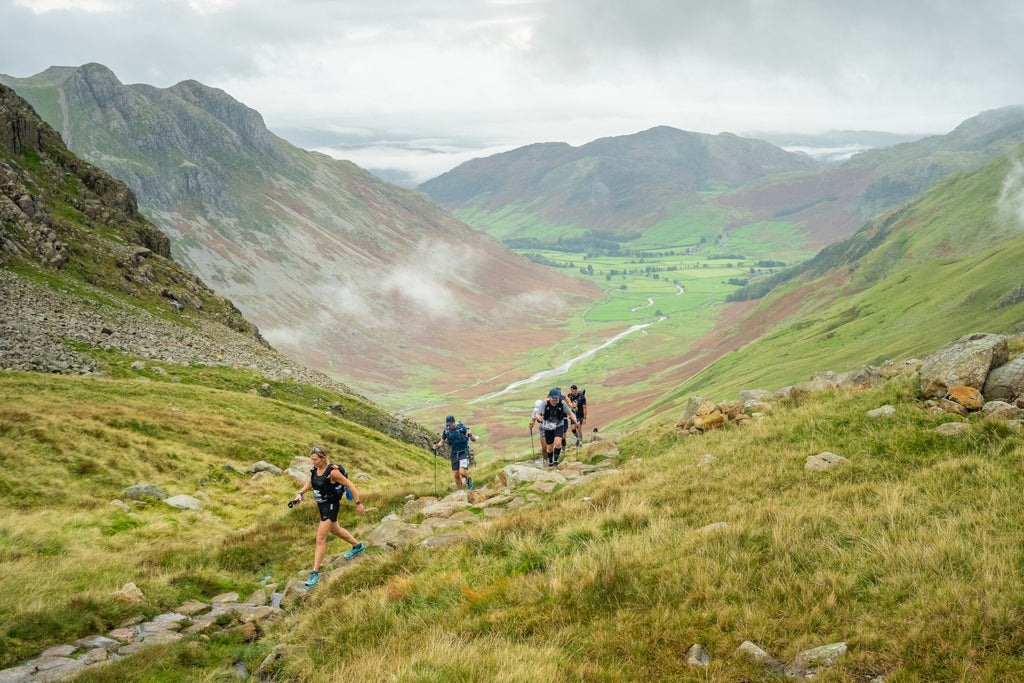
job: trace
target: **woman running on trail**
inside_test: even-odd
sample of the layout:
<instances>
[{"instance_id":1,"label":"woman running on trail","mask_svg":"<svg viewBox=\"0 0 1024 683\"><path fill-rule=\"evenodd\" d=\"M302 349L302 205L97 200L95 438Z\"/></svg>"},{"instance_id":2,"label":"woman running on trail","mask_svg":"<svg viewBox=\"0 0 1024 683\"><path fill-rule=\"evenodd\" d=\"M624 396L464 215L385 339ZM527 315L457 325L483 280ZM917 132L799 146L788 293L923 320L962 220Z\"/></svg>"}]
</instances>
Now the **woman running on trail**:
<instances>
[{"instance_id":1,"label":"woman running on trail","mask_svg":"<svg viewBox=\"0 0 1024 683\"><path fill-rule=\"evenodd\" d=\"M342 495L354 499L357 512L362 516L365 511L359 495L351 481L345 476L344 469L337 465L329 464L323 447L317 446L311 450L310 456L312 467L310 480L300 490L293 501L293 505L302 502L304 493L312 489L320 512L320 521L317 531L314 566L306 585L313 586L319 581L319 570L325 554L328 534L333 534L352 545L352 549L344 554L345 559L351 559L366 549L363 543L357 541L353 535L338 524L337 519Z\"/></svg>"}]
</instances>

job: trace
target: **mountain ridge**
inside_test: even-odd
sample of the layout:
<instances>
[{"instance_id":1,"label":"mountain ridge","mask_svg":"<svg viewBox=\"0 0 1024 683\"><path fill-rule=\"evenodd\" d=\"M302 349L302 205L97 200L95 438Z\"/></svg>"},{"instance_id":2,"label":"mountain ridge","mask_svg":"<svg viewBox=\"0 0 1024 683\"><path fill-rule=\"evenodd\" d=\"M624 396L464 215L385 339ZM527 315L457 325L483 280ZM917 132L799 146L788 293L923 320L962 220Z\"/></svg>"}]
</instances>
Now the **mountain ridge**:
<instances>
[{"instance_id":1,"label":"mountain ridge","mask_svg":"<svg viewBox=\"0 0 1024 683\"><path fill-rule=\"evenodd\" d=\"M278 348L314 367L344 378L385 399L395 382L409 383L408 371L443 391L467 380L437 371L455 358L489 357L497 340L511 361L530 351L520 334L503 335L508 327L534 329L539 343L552 343L560 337L533 303L544 299L561 309L568 299L583 301L600 295L592 286L545 270L458 221L423 194L381 181L353 164L294 147L267 131L259 114L220 91L188 80L166 89L122 85L108 68L94 63L74 70L51 72L41 79L6 79L42 105L65 97L67 138L87 158L134 186L145 211L171 237L174 254L239 306ZM438 330L459 327L459 334Z\"/></svg>"},{"instance_id":2,"label":"mountain ridge","mask_svg":"<svg viewBox=\"0 0 1024 683\"><path fill-rule=\"evenodd\" d=\"M662 209L664 202L696 201L698 194L719 186L737 187L774 173L822 170L826 166L805 156L787 152L764 141L741 138L730 133L711 135L688 132L663 125L630 135L601 138L575 148L564 143L542 143L463 163L446 173L418 187L451 210L472 208L482 212L500 212L504 206L517 206L536 215L542 222L621 233L628 229L649 227L669 217ZM474 182L478 175L488 179L480 189Z\"/></svg>"},{"instance_id":3,"label":"mountain ridge","mask_svg":"<svg viewBox=\"0 0 1024 683\"><path fill-rule=\"evenodd\" d=\"M169 239L138 212L134 195L127 185L70 153L56 131L38 117L28 102L0 83L0 301L0 368L103 378L112 370L110 357L120 355L188 367L229 367L253 371L253 381L272 391L291 391L285 387L297 381L343 396L348 418L423 447L431 441L419 424L389 415L342 383L279 354L230 301L212 291L203 281L171 259Z\"/></svg>"},{"instance_id":4,"label":"mountain ridge","mask_svg":"<svg viewBox=\"0 0 1024 683\"><path fill-rule=\"evenodd\" d=\"M679 140L714 142L720 150L746 144L745 158L747 174L706 174L707 165L699 154L690 154L681 181L656 169L633 168L628 192L636 203L658 207L658 211L636 212L627 203L603 202L603 214L574 213L583 199L601 186L585 173L572 174L568 150L555 159L536 157L531 167L522 160L535 145L465 163L419 186L462 219L503 239L524 236L573 236L587 229L610 229L642 246L636 238L699 207L718 212L721 225L718 235L725 242L731 233L774 225L791 227L813 252L855 232L874 216L916 196L945 174L974 169L1024 141L1024 106L1009 106L981 113L962 122L950 133L862 152L838 166L811 161L807 156L784 152L808 161L808 165L772 169L762 140L751 141L728 133L712 136L659 127L631 135L605 138L571 149L577 154L618 144L620 157L643 161L649 138L670 131ZM675 231L678 244L696 244L717 234ZM717 177L721 183L706 182Z\"/></svg>"}]
</instances>

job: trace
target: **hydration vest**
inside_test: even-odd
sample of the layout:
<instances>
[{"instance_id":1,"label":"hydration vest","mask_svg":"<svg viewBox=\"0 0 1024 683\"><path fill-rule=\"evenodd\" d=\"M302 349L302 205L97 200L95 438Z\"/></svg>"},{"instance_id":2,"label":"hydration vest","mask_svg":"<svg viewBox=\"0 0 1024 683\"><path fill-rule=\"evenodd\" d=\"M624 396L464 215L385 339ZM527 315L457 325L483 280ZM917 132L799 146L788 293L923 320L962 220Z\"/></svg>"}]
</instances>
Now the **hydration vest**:
<instances>
[{"instance_id":1,"label":"hydration vest","mask_svg":"<svg viewBox=\"0 0 1024 683\"><path fill-rule=\"evenodd\" d=\"M330 480L332 471L337 470L347 478L347 473L344 467L329 463L323 475L318 475L316 466L311 468L311 485L314 495L314 500L319 503L324 502L339 502L346 491L346 487Z\"/></svg>"},{"instance_id":2,"label":"hydration vest","mask_svg":"<svg viewBox=\"0 0 1024 683\"><path fill-rule=\"evenodd\" d=\"M468 450L469 441L468 430L462 422L458 422L455 426L450 428L446 427L443 434L444 439L447 440L453 454Z\"/></svg>"},{"instance_id":3,"label":"hydration vest","mask_svg":"<svg viewBox=\"0 0 1024 683\"><path fill-rule=\"evenodd\" d=\"M543 414L543 427L546 429L557 429L563 421L568 418L568 413L563 400L560 399L557 403L553 405L546 401Z\"/></svg>"}]
</instances>

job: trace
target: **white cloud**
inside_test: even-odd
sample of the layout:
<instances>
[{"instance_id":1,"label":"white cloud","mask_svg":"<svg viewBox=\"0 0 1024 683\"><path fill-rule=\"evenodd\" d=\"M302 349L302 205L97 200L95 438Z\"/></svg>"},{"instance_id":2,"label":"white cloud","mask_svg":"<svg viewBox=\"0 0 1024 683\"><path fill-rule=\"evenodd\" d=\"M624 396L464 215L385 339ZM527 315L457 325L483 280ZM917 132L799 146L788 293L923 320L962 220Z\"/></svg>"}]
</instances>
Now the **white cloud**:
<instances>
[{"instance_id":1,"label":"white cloud","mask_svg":"<svg viewBox=\"0 0 1024 683\"><path fill-rule=\"evenodd\" d=\"M372 129L377 137L365 146L367 157L400 163L418 178L437 169L445 153L404 144L389 150L387 141L441 139L477 155L536 142L557 141L581 144L602 136L629 134L661 124L701 132L873 130L942 134L982 110L1018 103L1024 92L1024 4L1011 0L936 0L926 5L875 0L852 3L773 0L553 0L482 2L478 0L384 0L374 3L345 0L45 0L0 0L0 26L18 26L0 41L0 69L13 76L26 77L54 65L106 64L126 83L145 82L162 88L190 78L221 89L261 112L271 129L310 126Z\"/></svg>"},{"instance_id":2,"label":"white cloud","mask_svg":"<svg viewBox=\"0 0 1024 683\"><path fill-rule=\"evenodd\" d=\"M350 161L363 168L370 170L402 170L412 185L417 185L441 174L464 162L476 158L511 150L515 145L466 149L457 147L449 141L411 141L404 143L384 140L380 142L362 146L340 147L319 147L314 149L335 158Z\"/></svg>"},{"instance_id":3,"label":"white cloud","mask_svg":"<svg viewBox=\"0 0 1024 683\"><path fill-rule=\"evenodd\" d=\"M382 291L399 294L412 304L417 313L437 317L454 314L456 310L456 303L450 290L446 288L438 278L415 267L396 267L382 282Z\"/></svg>"},{"instance_id":4,"label":"white cloud","mask_svg":"<svg viewBox=\"0 0 1024 683\"><path fill-rule=\"evenodd\" d=\"M1018 161L1014 161L1003 183L1000 196L997 205L1001 216L1008 220L1015 221L1019 227L1024 227L1024 166Z\"/></svg>"}]
</instances>

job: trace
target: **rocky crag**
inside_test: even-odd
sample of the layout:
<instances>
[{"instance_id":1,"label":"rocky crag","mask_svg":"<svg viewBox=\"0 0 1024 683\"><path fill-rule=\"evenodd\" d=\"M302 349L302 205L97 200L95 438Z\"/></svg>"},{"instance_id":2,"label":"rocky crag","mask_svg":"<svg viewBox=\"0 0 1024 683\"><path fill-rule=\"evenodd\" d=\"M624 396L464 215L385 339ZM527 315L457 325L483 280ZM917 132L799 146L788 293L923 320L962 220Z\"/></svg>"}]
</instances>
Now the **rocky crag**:
<instances>
[{"instance_id":1,"label":"rocky crag","mask_svg":"<svg viewBox=\"0 0 1024 683\"><path fill-rule=\"evenodd\" d=\"M12 90L0 84L0 320L0 369L50 373L103 375L103 369L83 347L117 351L133 357L186 366L198 364L250 369L273 381L293 380L357 398L360 406L344 410L346 418L426 448L432 436L413 422L388 415L345 385L293 361L274 350L229 300L214 293L202 280L171 259L169 238L139 214L135 196L127 185L68 152L59 134L37 116L32 107Z\"/></svg>"}]
</instances>

